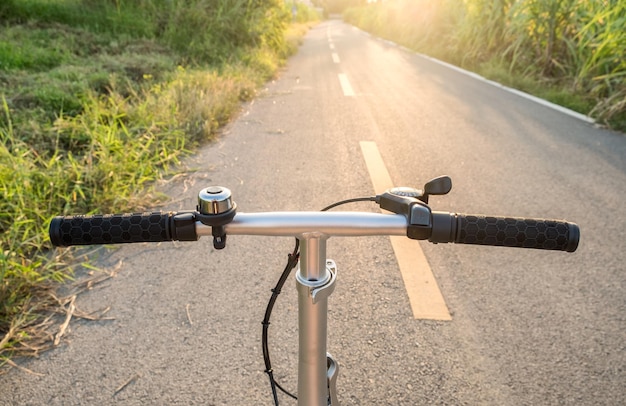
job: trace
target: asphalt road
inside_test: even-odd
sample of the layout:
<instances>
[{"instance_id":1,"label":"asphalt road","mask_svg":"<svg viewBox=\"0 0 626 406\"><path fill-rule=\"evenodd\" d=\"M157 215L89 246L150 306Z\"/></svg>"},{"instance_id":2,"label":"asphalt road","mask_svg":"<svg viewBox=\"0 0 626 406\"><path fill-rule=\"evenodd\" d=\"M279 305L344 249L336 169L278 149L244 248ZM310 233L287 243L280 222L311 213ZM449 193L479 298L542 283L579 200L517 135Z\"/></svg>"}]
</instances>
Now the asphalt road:
<instances>
[{"instance_id":1,"label":"asphalt road","mask_svg":"<svg viewBox=\"0 0 626 406\"><path fill-rule=\"evenodd\" d=\"M626 138L551 109L388 44L335 20L314 27L284 71L225 130L223 136L186 162L192 171L161 186L172 198L166 209L193 209L198 190L214 184L230 187L241 211L316 210L340 199L371 195L373 190L358 142L374 140L396 185L419 186L436 175L447 174L454 180L451 194L430 199L434 210L568 219L580 224L582 237L577 253L421 243L452 315L452 321L414 320L388 237L337 238L329 240L328 255L339 264L339 283L330 300L329 349L340 363L339 394L342 404L453 405L618 405L626 400L626 230ZM272 404L261 355L261 323L267 300L292 246L291 239L231 236L224 251L214 251L208 238L196 243L139 244L100 252L99 264L117 275L77 299L77 306L87 312L109 307L111 320L73 323L66 341L54 350L20 364L37 375L15 369L0 377L0 405L223 405ZM275 375L285 387L296 389L297 300L293 282L288 282L273 315L270 336ZM376 207L359 203L349 209L377 211ZM282 397L284 404L296 403Z\"/></svg>"}]
</instances>

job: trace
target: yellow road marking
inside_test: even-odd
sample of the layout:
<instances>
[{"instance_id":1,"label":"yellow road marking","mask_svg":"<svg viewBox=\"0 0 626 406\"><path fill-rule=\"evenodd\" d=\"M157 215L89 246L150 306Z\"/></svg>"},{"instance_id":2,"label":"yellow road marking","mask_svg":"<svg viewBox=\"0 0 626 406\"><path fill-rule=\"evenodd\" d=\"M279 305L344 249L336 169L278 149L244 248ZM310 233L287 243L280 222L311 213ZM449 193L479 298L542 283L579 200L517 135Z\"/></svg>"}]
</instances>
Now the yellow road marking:
<instances>
[{"instance_id":1,"label":"yellow road marking","mask_svg":"<svg viewBox=\"0 0 626 406\"><path fill-rule=\"evenodd\" d=\"M446 320L451 320L450 313L426 258L418 242L410 240L401 236L391 236L390 239L401 273L415 319ZM381 193L394 186L375 142L361 141L360 145L376 194Z\"/></svg>"}]
</instances>

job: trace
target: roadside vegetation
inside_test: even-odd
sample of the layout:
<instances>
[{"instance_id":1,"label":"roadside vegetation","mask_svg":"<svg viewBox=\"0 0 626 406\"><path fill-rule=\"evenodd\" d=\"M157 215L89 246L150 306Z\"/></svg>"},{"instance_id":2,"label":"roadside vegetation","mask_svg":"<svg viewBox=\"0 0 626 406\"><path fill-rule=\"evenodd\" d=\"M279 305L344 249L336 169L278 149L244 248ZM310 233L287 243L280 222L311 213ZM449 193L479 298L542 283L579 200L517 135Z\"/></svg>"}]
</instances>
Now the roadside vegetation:
<instances>
[{"instance_id":1,"label":"roadside vegetation","mask_svg":"<svg viewBox=\"0 0 626 406\"><path fill-rule=\"evenodd\" d=\"M9 357L16 354L35 354L53 344L53 314L69 302L56 297L53 287L71 277L71 250L52 250L46 232L51 218L57 214L130 211L144 208L140 196L154 195L154 182L175 172L180 158L208 140L237 112L241 102L253 98L261 85L273 76L284 61L296 48L309 23L319 18L315 12L299 4L296 18L281 0L2 0L0 7L0 275L0 365L13 363Z\"/></svg>"},{"instance_id":2,"label":"roadside vegetation","mask_svg":"<svg viewBox=\"0 0 626 406\"><path fill-rule=\"evenodd\" d=\"M488 78L549 100L595 118L598 122L622 131L626 131L626 2L619 0L388 0L365 5L357 0L333 0L349 4L362 4L345 10L344 17L347 21L363 29L412 49L476 72Z\"/></svg>"}]
</instances>

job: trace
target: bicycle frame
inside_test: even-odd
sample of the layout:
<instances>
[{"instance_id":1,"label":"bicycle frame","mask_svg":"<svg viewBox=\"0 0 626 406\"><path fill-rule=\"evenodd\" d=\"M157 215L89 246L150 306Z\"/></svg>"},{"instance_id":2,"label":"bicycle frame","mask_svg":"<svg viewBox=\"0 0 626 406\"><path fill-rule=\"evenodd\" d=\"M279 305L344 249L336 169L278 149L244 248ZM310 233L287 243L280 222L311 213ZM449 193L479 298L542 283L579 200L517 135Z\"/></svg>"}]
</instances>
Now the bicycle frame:
<instances>
[{"instance_id":1,"label":"bicycle frame","mask_svg":"<svg viewBox=\"0 0 626 406\"><path fill-rule=\"evenodd\" d=\"M335 385L338 369L336 362L327 352L327 330L328 298L334 289L336 278L336 267L332 261L326 258L326 245L329 237L340 236L406 235L407 220L403 215L389 214L341 212L276 212L272 213L237 213L232 221L225 226L226 235L288 236L300 239L300 266L296 276L298 296L299 342L298 377L298 406L338 406L338 402ZM211 227L196 222L196 231L199 236L212 235Z\"/></svg>"}]
</instances>

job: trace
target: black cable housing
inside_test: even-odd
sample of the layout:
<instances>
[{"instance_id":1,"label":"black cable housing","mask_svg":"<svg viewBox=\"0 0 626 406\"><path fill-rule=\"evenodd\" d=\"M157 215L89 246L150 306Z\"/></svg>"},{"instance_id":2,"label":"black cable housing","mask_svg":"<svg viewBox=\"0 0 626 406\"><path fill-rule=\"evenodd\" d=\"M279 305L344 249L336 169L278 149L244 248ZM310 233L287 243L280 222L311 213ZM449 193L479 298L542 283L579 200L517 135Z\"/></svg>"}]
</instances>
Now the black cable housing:
<instances>
[{"instance_id":1,"label":"black cable housing","mask_svg":"<svg viewBox=\"0 0 626 406\"><path fill-rule=\"evenodd\" d=\"M274 379L269 352L268 334L271 314L275 303L288 277L297 264L299 259L299 241L296 239L294 250L288 257L288 262L279 279L276 285L272 290L272 295L266 308L264 319L262 323L263 327L262 334L262 347L265 366L265 371L268 375L270 382L273 397L275 405L279 405L276 388L293 398L297 400L297 397L286 390Z\"/></svg>"}]
</instances>

